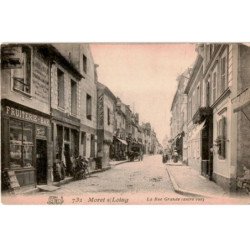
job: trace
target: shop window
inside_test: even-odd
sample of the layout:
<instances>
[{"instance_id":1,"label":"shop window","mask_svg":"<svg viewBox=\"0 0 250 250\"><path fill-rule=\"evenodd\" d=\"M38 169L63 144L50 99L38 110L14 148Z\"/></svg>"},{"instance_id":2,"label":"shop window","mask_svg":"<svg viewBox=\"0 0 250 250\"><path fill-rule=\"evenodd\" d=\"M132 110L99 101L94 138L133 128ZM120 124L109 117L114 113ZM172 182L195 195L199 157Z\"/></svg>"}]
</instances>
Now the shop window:
<instances>
[{"instance_id":1,"label":"shop window","mask_svg":"<svg viewBox=\"0 0 250 250\"><path fill-rule=\"evenodd\" d=\"M91 142L90 148L91 146L90 151L90 157L95 157L95 137L92 133L91 136L91 141L90 144Z\"/></svg>"},{"instance_id":2,"label":"shop window","mask_svg":"<svg viewBox=\"0 0 250 250\"><path fill-rule=\"evenodd\" d=\"M58 106L62 108L64 108L64 73L59 69L57 69L57 82L58 92L57 90L58 94Z\"/></svg>"},{"instance_id":3,"label":"shop window","mask_svg":"<svg viewBox=\"0 0 250 250\"><path fill-rule=\"evenodd\" d=\"M83 72L86 73L87 73L87 58L83 53Z\"/></svg>"},{"instance_id":4,"label":"shop window","mask_svg":"<svg viewBox=\"0 0 250 250\"><path fill-rule=\"evenodd\" d=\"M32 167L33 163L33 129L32 124L21 122L11 119L10 122L10 130L9 134L10 140L10 166L12 169L21 168L28 168Z\"/></svg>"},{"instance_id":5,"label":"shop window","mask_svg":"<svg viewBox=\"0 0 250 250\"><path fill-rule=\"evenodd\" d=\"M226 142L227 138L226 129L226 117L223 116L218 122L217 124L218 136L215 142L216 145L218 149L218 154L220 159L225 159L226 157Z\"/></svg>"},{"instance_id":6,"label":"shop window","mask_svg":"<svg viewBox=\"0 0 250 250\"><path fill-rule=\"evenodd\" d=\"M75 81L71 80L71 113L73 114L77 114L77 83Z\"/></svg>"},{"instance_id":7,"label":"shop window","mask_svg":"<svg viewBox=\"0 0 250 250\"><path fill-rule=\"evenodd\" d=\"M31 49L28 47L23 47L22 49L21 60L21 64L20 68L17 68L13 69L13 88L16 92L17 91L24 93L29 94L31 93Z\"/></svg>"},{"instance_id":8,"label":"shop window","mask_svg":"<svg viewBox=\"0 0 250 250\"><path fill-rule=\"evenodd\" d=\"M87 119L92 120L92 98L91 96L87 94L86 97L86 113Z\"/></svg>"}]
</instances>

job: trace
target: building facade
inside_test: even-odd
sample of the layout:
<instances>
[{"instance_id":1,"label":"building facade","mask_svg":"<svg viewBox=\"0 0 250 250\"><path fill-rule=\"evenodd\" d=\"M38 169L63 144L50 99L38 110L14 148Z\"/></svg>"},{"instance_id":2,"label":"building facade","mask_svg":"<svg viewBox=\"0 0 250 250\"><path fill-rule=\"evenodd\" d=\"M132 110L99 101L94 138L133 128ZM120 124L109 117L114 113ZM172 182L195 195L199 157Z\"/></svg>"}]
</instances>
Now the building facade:
<instances>
[{"instance_id":1,"label":"building facade","mask_svg":"<svg viewBox=\"0 0 250 250\"><path fill-rule=\"evenodd\" d=\"M187 85L188 80L190 76L190 70L189 68L184 72L177 78L177 82L178 82L177 88L171 107L171 115L172 115L170 123L171 135L171 149L172 153L175 149L177 152L180 160L181 160L186 163L187 161L188 148L187 141L187 135L186 137L187 131L187 96L184 92Z\"/></svg>"},{"instance_id":2,"label":"building facade","mask_svg":"<svg viewBox=\"0 0 250 250\"><path fill-rule=\"evenodd\" d=\"M115 160L125 160L127 157L128 144L126 140L127 139L126 126L126 104L122 103L121 99L117 97L116 99L115 116L115 122L114 127L115 133L113 141L113 156Z\"/></svg>"},{"instance_id":3,"label":"building facade","mask_svg":"<svg viewBox=\"0 0 250 250\"><path fill-rule=\"evenodd\" d=\"M244 166L249 166L249 153L247 149L249 142L248 134L250 129L249 120L249 96L246 94L249 87L249 64L250 59L249 54L250 48L241 44L201 44L197 46L197 58L185 91L187 95L188 105L187 109L188 115L188 164L192 166L204 176L214 181L227 190L234 191L237 189L237 178L244 173Z\"/></svg>"},{"instance_id":4,"label":"building facade","mask_svg":"<svg viewBox=\"0 0 250 250\"><path fill-rule=\"evenodd\" d=\"M104 85L98 82L97 85L97 115L98 119L97 124L98 132L97 130L98 138L97 151L98 163L98 167L106 167L109 163L110 159L113 158L113 151L114 153L113 144L113 138L115 130L115 110L116 98L112 92Z\"/></svg>"},{"instance_id":5,"label":"building facade","mask_svg":"<svg viewBox=\"0 0 250 250\"><path fill-rule=\"evenodd\" d=\"M93 59L90 48L88 44L56 44L54 45L70 63L74 65L74 66L83 77L80 80L78 85L77 94L75 94L75 99L77 99L77 103L78 117L80 120L79 143L79 155L83 156L89 160L89 165L91 169L95 169L95 165L96 163L95 159L97 155L97 84L96 86L97 79L96 66Z\"/></svg>"},{"instance_id":6,"label":"building facade","mask_svg":"<svg viewBox=\"0 0 250 250\"><path fill-rule=\"evenodd\" d=\"M2 45L1 50L2 54L1 75L1 101L2 111L1 130L2 138L1 142L2 168L1 167L2 174L12 172L16 177L21 187L29 186L35 186L39 184L51 183L53 179L52 172L52 167L53 163L52 156L52 150L50 112L50 105L51 101L50 92L50 80L51 60L48 55L49 48L36 45L22 44L16 45Z\"/></svg>"}]
</instances>

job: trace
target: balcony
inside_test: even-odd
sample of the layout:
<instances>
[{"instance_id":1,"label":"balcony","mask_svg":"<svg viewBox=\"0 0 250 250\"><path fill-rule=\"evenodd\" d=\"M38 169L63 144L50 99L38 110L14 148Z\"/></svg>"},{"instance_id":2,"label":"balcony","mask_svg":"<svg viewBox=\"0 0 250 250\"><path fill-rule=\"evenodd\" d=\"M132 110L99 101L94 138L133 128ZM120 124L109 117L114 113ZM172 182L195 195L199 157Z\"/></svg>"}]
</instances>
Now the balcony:
<instances>
[{"instance_id":1,"label":"balcony","mask_svg":"<svg viewBox=\"0 0 250 250\"><path fill-rule=\"evenodd\" d=\"M196 124L200 123L206 119L206 117L210 116L212 113L212 108L210 107L199 107L195 114L194 114L192 119L194 124Z\"/></svg>"}]
</instances>

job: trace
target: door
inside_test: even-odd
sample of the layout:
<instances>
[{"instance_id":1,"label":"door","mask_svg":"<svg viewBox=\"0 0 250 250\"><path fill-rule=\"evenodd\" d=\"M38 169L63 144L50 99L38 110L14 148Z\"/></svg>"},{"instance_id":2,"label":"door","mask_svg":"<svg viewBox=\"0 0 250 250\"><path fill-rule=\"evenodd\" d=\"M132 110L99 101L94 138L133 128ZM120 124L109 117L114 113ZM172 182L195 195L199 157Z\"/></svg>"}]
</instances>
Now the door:
<instances>
[{"instance_id":1,"label":"door","mask_svg":"<svg viewBox=\"0 0 250 250\"><path fill-rule=\"evenodd\" d=\"M70 145L67 143L65 143L64 146L64 154L65 158L66 170L66 176L71 176L72 174L71 158L70 149Z\"/></svg>"},{"instance_id":2,"label":"door","mask_svg":"<svg viewBox=\"0 0 250 250\"><path fill-rule=\"evenodd\" d=\"M37 184L46 184L47 182L47 141L45 140L37 139L36 142L36 168Z\"/></svg>"}]
</instances>

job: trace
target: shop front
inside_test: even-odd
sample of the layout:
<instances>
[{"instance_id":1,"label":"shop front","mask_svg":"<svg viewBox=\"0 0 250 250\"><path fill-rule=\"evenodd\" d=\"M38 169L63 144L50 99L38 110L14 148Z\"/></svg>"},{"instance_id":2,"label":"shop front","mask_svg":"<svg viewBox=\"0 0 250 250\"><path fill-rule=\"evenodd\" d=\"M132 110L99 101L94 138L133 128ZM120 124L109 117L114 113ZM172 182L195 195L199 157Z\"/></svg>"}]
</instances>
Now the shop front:
<instances>
[{"instance_id":1,"label":"shop front","mask_svg":"<svg viewBox=\"0 0 250 250\"><path fill-rule=\"evenodd\" d=\"M114 136L113 140L114 152L114 156L115 160L125 160L127 155L127 149L128 143L124 140L118 137Z\"/></svg>"},{"instance_id":2,"label":"shop front","mask_svg":"<svg viewBox=\"0 0 250 250\"><path fill-rule=\"evenodd\" d=\"M78 157L79 153L79 149L80 127L80 121L78 118L71 116L59 111L52 109L52 116L53 138L53 159L54 165L57 160L64 163L66 170L66 176L72 176L72 163L74 157Z\"/></svg>"},{"instance_id":3,"label":"shop front","mask_svg":"<svg viewBox=\"0 0 250 250\"><path fill-rule=\"evenodd\" d=\"M3 100L2 103L2 172L6 173L10 172L14 173L18 181L20 187L27 186L35 186L41 184L46 184L51 181L52 161L50 133L51 133L51 129L49 115L46 115L39 112L7 100Z\"/></svg>"}]
</instances>

